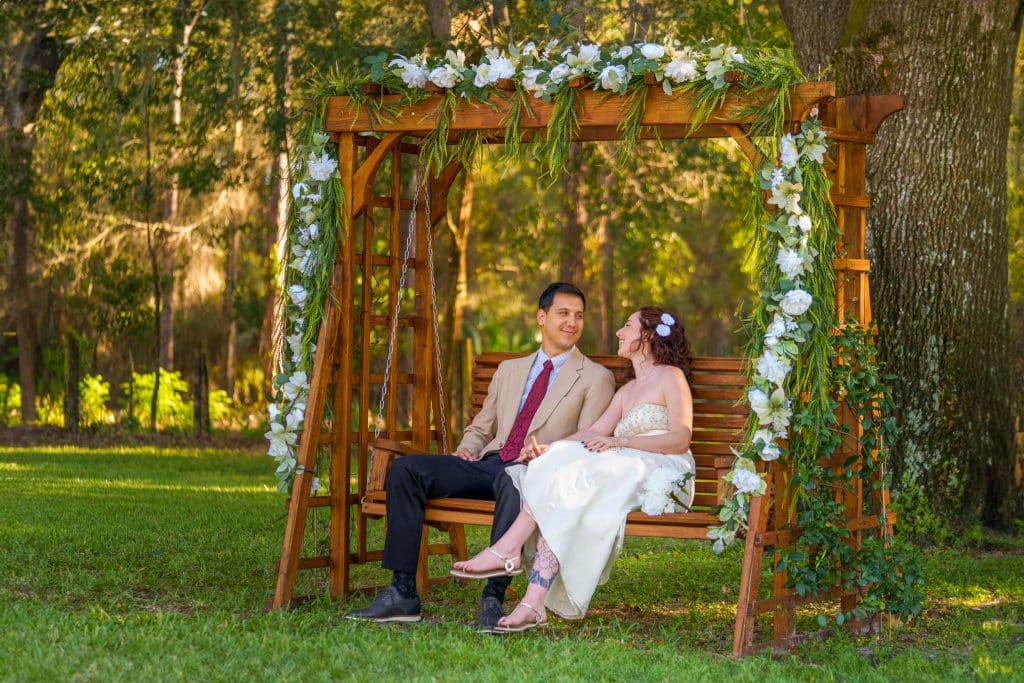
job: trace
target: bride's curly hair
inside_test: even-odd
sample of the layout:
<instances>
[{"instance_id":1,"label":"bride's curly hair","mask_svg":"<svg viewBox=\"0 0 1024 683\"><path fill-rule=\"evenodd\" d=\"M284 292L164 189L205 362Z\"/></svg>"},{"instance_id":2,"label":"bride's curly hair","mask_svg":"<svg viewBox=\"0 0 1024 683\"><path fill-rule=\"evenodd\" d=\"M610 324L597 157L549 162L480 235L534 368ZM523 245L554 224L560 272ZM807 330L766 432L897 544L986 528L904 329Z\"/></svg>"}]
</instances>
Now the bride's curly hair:
<instances>
[{"instance_id":1,"label":"bride's curly hair","mask_svg":"<svg viewBox=\"0 0 1024 683\"><path fill-rule=\"evenodd\" d=\"M688 382L692 383L692 357L690 345L680 318L674 314L660 307L654 306L645 306L638 310L641 329L640 340L648 343L655 364L676 366L682 370ZM666 325L661 318L667 312L674 321L671 325ZM659 325L665 325L669 332L667 336L660 335L657 331Z\"/></svg>"}]
</instances>

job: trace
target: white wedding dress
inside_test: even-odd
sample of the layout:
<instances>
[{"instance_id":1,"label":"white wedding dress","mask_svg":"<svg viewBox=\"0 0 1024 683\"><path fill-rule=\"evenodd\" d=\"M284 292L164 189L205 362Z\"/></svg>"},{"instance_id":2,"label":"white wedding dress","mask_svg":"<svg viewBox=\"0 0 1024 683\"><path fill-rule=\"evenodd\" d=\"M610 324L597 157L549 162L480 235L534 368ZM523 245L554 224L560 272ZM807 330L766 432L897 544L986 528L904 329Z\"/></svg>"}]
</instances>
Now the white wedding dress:
<instances>
[{"instance_id":1,"label":"white wedding dress","mask_svg":"<svg viewBox=\"0 0 1024 683\"><path fill-rule=\"evenodd\" d=\"M611 567L621 550L627 513L640 507L640 494L648 473L660 467L669 467L682 475L695 472L695 463L691 453L668 455L627 448L615 448L600 452L588 451L579 441L557 441L541 456L524 467L513 467L506 470L520 492L523 506L536 522L561 565L546 599L546 607L565 618L578 619L584 616L596 587L607 580ZM622 418L614 430L615 437L660 434L668 432L668 415L665 406L647 403L634 406ZM523 567L530 567L535 547L535 538L527 543ZM688 505L692 501L694 484L691 476L684 501Z\"/></svg>"}]
</instances>

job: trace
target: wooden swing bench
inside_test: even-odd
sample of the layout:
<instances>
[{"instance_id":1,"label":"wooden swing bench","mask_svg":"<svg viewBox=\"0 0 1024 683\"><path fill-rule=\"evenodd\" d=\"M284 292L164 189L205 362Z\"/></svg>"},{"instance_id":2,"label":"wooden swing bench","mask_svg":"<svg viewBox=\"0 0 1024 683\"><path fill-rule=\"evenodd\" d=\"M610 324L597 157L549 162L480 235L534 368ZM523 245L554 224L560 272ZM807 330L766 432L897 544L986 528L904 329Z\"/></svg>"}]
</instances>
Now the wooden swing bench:
<instances>
[{"instance_id":1,"label":"wooden swing bench","mask_svg":"<svg viewBox=\"0 0 1024 683\"><path fill-rule=\"evenodd\" d=\"M691 511L653 516L634 511L627 518L626 535L683 539L707 539L707 528L720 522L714 508L720 504L726 488L722 477L729 471L734 458L730 448L738 444L750 407L739 402L747 381L738 358L709 358L694 358L693 370L694 428L692 451L696 465L696 492ZM463 524L490 526L494 507L493 501L457 498L439 498L427 500L425 524L449 533L449 544L426 544L427 530L425 526L417 579L419 589L424 592L430 583L448 580L447 576L430 579L427 572L427 555L448 554L457 560L466 559L467 551ZM375 444L368 488L361 505L361 513L371 517L384 517L386 496L385 485L388 471L395 458L416 452L406 445L391 440L378 440ZM472 373L472 416L480 410L490 382L499 362L526 354L488 352L477 356ZM592 360L612 371L618 388L628 381L629 361L617 356L589 356Z\"/></svg>"}]
</instances>

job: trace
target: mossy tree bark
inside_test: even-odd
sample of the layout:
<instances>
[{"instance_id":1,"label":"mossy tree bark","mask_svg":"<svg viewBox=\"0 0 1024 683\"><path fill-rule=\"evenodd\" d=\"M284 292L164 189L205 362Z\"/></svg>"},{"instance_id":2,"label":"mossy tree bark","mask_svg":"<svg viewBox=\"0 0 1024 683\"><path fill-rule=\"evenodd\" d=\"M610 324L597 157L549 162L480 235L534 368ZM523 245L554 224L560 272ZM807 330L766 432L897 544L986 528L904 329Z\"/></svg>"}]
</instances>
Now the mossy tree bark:
<instances>
[{"instance_id":1,"label":"mossy tree bark","mask_svg":"<svg viewBox=\"0 0 1024 683\"><path fill-rule=\"evenodd\" d=\"M1006 158L1014 63L1019 34L1014 25L1016 0L958 0L937 4L928 0L896 2L846 1L838 14L823 12L817 0L786 0L783 11L805 70L812 74L819 63L832 63L839 93L900 94L906 98L906 109L886 123L869 154L868 179L874 202L868 214L872 270L872 299L882 357L892 375L900 438L895 446L894 477L912 528L935 537L979 523L1006 528L1011 524L1016 493L1013 489L1013 392L1007 316L1008 296L1006 209ZM830 49L821 44L822 35L836 38Z\"/></svg>"}]
</instances>

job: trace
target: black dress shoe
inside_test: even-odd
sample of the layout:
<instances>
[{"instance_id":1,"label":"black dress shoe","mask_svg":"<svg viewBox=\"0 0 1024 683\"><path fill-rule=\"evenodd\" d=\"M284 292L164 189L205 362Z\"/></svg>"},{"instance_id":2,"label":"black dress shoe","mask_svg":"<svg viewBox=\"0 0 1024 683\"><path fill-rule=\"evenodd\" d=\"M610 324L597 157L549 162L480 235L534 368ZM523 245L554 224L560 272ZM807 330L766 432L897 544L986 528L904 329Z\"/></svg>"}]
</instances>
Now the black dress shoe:
<instances>
[{"instance_id":1,"label":"black dress shoe","mask_svg":"<svg viewBox=\"0 0 1024 683\"><path fill-rule=\"evenodd\" d=\"M418 596L404 598L394 586L389 586L366 608L350 611L345 617L350 619L374 621L379 623L390 622L417 622L421 621L420 606L420 600Z\"/></svg>"},{"instance_id":2,"label":"black dress shoe","mask_svg":"<svg viewBox=\"0 0 1024 683\"><path fill-rule=\"evenodd\" d=\"M497 626L498 620L504 616L502 604L496 597L490 596L485 596L480 599L478 607L478 626L481 631L489 632Z\"/></svg>"}]
</instances>

